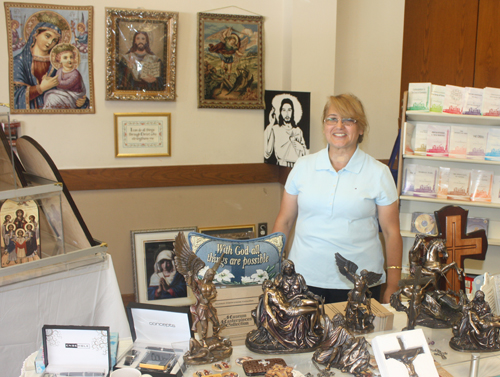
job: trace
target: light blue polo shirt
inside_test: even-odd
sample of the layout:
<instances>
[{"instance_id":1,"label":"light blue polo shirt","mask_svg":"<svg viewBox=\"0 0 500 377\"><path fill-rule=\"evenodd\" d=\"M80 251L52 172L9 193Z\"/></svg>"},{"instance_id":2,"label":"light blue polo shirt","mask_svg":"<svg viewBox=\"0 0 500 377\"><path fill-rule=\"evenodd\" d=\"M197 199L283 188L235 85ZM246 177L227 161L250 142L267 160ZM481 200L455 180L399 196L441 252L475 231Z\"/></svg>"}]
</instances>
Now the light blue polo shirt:
<instances>
[{"instance_id":1,"label":"light blue polo shirt","mask_svg":"<svg viewBox=\"0 0 500 377\"><path fill-rule=\"evenodd\" d=\"M284 189L291 195L298 195L298 215L293 243L289 258L295 263L296 271L304 276L308 285L324 288L352 289L353 285L339 272L335 259L335 253L339 252L342 256L358 265L358 274L363 269L383 274L380 283L385 282L385 273L383 269L384 257L379 235L376 205L385 206L397 201L397 192L393 178L388 167L365 153L358 147L346 167L336 172L329 161L328 147L316 153L299 158L289 175Z\"/></svg>"}]
</instances>

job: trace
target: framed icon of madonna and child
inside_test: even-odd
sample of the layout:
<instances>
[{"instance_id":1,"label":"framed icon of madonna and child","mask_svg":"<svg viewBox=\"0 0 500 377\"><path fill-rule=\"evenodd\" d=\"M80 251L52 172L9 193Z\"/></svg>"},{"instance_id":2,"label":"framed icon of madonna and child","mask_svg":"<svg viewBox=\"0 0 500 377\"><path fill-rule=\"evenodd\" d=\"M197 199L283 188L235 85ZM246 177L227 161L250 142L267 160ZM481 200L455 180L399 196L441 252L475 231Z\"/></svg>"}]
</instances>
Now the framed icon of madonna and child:
<instances>
[{"instance_id":1,"label":"framed icon of madonna and child","mask_svg":"<svg viewBox=\"0 0 500 377\"><path fill-rule=\"evenodd\" d=\"M9 88L10 109L12 114L58 114L67 113L90 114L95 113L92 54L93 16L93 7L67 6L6 2L4 5L8 30Z\"/></svg>"}]
</instances>

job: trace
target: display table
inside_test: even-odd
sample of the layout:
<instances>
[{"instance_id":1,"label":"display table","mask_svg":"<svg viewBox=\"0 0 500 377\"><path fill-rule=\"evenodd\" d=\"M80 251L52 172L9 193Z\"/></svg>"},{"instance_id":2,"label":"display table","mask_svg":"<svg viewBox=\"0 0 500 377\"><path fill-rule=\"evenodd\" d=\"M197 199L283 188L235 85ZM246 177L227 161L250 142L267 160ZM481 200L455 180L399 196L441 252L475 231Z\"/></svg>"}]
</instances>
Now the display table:
<instances>
[{"instance_id":1,"label":"display table","mask_svg":"<svg viewBox=\"0 0 500 377\"><path fill-rule=\"evenodd\" d=\"M447 353L445 360L439 356L433 355L435 361L450 374L446 374L442 371L438 370L441 377L460 377L469 376L471 353L459 352L452 350L449 346L449 342L452 336L452 329L433 329L417 326L423 330L431 350L438 349ZM238 357L249 356L255 359L262 359L278 357L284 359L289 366L293 366L296 370L303 374L310 372L316 377L318 371L311 360L313 352L298 354L281 355L259 354L250 351L244 346L238 346L233 348L233 354L230 361L231 366L230 371L238 373L240 377L245 377L242 367L234 362ZM479 377L491 377L500 375L500 351L492 353L482 353L480 358L479 367ZM400 332L402 328L406 326L407 319L406 314L399 312L395 312L394 325L392 330L373 333L365 335L366 339L370 342L376 336L396 332ZM205 369L212 371L211 365L200 365L198 366L189 366L184 373L184 377L192 377L196 371ZM352 374L344 373L337 369L331 369L335 372L335 376L352 376ZM389 310L394 311L389 305L383 305ZM369 348L370 353L373 355L373 350Z\"/></svg>"},{"instance_id":2,"label":"display table","mask_svg":"<svg viewBox=\"0 0 500 377\"><path fill-rule=\"evenodd\" d=\"M78 325L109 326L111 332L118 332L121 339L130 337L130 331L114 270L111 256L107 255L106 261L91 265L2 287L0 289L0 365L2 377L18 377L21 373L21 367L25 358L42 346L42 325Z\"/></svg>"}]
</instances>

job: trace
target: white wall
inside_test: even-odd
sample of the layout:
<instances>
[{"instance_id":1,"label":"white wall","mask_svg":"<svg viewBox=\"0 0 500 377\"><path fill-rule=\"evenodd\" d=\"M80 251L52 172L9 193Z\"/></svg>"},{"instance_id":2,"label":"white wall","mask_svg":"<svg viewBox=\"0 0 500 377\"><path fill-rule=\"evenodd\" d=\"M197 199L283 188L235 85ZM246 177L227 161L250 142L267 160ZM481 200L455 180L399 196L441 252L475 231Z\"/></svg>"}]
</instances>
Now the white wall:
<instances>
[{"instance_id":1,"label":"white wall","mask_svg":"<svg viewBox=\"0 0 500 377\"><path fill-rule=\"evenodd\" d=\"M181 1L165 0L150 0L140 4L145 8L179 12L177 70L176 90L178 99L174 102L140 101L105 101L105 7L135 8L138 2L130 0L109 0L105 1L89 0L81 4L94 6L94 75L96 115L15 115L22 123L22 133L30 135L44 147L60 169L131 166L145 166L233 163L254 163L263 161L263 110L197 109L197 13L221 8L218 13L255 14L264 15L265 87L269 89L282 90L284 65L291 64L293 77L290 89L312 92L313 105L333 90L334 71L326 69L328 61L333 61L335 37L331 37L332 45L325 50L323 38L317 38L319 32L310 26L314 23L329 24L336 19L336 1L326 0L305 1L301 0L256 0L252 1L202 0ZM114 136L113 113L124 112L150 112L155 111L171 112L172 116L172 156L160 158L114 158ZM8 102L7 74L8 70L7 59L0 59L0 72L5 72L0 89L0 102ZM0 17L0 50L7 52L7 45L5 17ZM293 24L293 36L284 36L284 24L290 20ZM284 62L283 55L284 45L290 46L291 58ZM53 4L67 4L66 1L55 0L47 2ZM335 28L330 26L325 32L334 36ZM292 17L284 20L285 8ZM45 1L32 1L36 3L46 3ZM312 123L319 121L319 115Z\"/></svg>"},{"instance_id":2,"label":"white wall","mask_svg":"<svg viewBox=\"0 0 500 377\"><path fill-rule=\"evenodd\" d=\"M358 96L364 104L370 127L368 134L361 145L366 152L378 159L388 159L397 136L398 124L403 34L404 14L404 1L398 0L371 1L367 0L338 0L337 15L337 45L335 59L336 64L335 77L335 94L349 92Z\"/></svg>"},{"instance_id":3,"label":"white wall","mask_svg":"<svg viewBox=\"0 0 500 377\"><path fill-rule=\"evenodd\" d=\"M312 116L311 151L315 152L324 146L320 115L327 95L347 91L355 93L364 101L372 127L371 133L362 147L376 158L388 158L397 127L397 112L399 92L404 3L398 0L375 1L361 0L256 0L252 1L204 0L179 1L169 0L150 0L142 4L144 8L179 12L177 71L177 100L173 102L139 101L105 101L105 7L136 8L138 2L130 0L108 0L104 2L89 0L81 4L94 6L94 75L96 115L15 115L22 123L22 133L30 135L46 149L60 169L132 166L147 166L261 162L263 146L263 110L197 109L197 13L216 9L220 13L264 15L265 87L272 90L311 91ZM114 135L113 114L119 112L150 112L155 111L171 112L172 116L172 156L160 158L114 158ZM0 102L8 102L7 59L0 59L0 72L5 72L0 89ZM0 51L7 52L5 17L0 17ZM31 0L35 3L67 4L66 0L43 1Z\"/></svg>"}]
</instances>

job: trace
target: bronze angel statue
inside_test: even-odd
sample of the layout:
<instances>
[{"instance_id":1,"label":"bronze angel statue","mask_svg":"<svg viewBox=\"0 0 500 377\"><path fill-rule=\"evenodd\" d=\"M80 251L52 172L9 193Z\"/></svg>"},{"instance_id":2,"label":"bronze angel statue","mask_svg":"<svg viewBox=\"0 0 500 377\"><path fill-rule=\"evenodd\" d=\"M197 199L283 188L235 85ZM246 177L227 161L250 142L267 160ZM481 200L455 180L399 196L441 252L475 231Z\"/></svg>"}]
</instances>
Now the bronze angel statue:
<instances>
[{"instance_id":1,"label":"bronze angel statue","mask_svg":"<svg viewBox=\"0 0 500 377\"><path fill-rule=\"evenodd\" d=\"M205 267L205 263L192 251L183 233L179 232L174 242L175 262L178 270L185 278L187 284L192 290L196 300L190 309L194 319L192 330L198 332L199 336L199 341L193 338L190 341L189 351L184 356L186 364L203 364L221 360L230 356L232 352L231 343L228 339L222 338L219 334L223 327L220 324L217 316L217 312L213 304L217 295L217 291L213 279L220 264L225 254L222 254L217 263L206 271L202 279L198 277L199 272ZM208 338L209 323L212 323L212 336ZM200 323L200 331L197 331L198 325Z\"/></svg>"},{"instance_id":2,"label":"bronze angel statue","mask_svg":"<svg viewBox=\"0 0 500 377\"><path fill-rule=\"evenodd\" d=\"M359 274L355 274L359 267L355 263L344 258L338 253L335 254L337 265L341 274L354 284L354 288L348 293L348 299L346 307L346 315L345 313L347 327L352 331L358 333L366 333L374 330L373 321L375 317L372 312L371 307L371 292L368 287L380 280L382 274L368 271L364 269Z\"/></svg>"}]
</instances>

